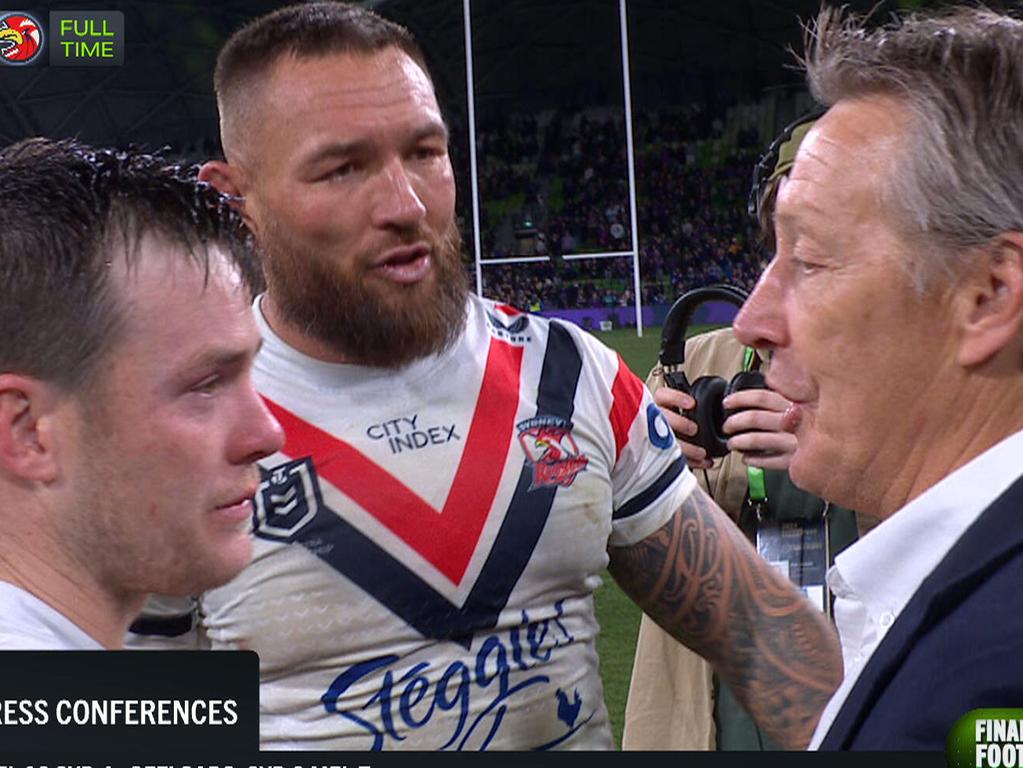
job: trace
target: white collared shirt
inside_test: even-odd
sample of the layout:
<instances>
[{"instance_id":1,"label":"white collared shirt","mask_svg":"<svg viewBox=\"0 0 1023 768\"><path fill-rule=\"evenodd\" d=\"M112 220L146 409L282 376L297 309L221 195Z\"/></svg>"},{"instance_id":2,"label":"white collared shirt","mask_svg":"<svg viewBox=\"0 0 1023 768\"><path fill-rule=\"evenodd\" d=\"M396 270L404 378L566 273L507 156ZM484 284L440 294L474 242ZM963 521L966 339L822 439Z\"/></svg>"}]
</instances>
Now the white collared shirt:
<instances>
[{"instance_id":1,"label":"white collared shirt","mask_svg":"<svg viewBox=\"0 0 1023 768\"><path fill-rule=\"evenodd\" d=\"M977 518L1023 473L1023 430L998 443L921 494L838 556L827 577L829 586L835 595L834 616L840 638L844 668L844 680L825 708L808 749L818 748L870 657L915 592Z\"/></svg>"}]
</instances>

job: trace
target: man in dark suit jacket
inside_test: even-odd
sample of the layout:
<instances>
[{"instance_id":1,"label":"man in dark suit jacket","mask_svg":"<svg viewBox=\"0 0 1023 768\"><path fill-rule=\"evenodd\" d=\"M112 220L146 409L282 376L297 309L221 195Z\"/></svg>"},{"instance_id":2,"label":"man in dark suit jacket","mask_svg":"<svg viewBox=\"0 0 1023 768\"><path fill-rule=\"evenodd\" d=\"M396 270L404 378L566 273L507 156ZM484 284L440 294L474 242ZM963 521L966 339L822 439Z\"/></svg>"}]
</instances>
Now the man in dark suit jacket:
<instances>
[{"instance_id":1,"label":"man in dark suit jacket","mask_svg":"<svg viewBox=\"0 0 1023 768\"><path fill-rule=\"evenodd\" d=\"M1018 707L1023 700L1023 676L1020 672L1020 659L1023 652L1023 619L1018 592L1023 582L1023 534L1019 518L1023 503L1023 480L1017 480L965 533L917 591L867 665L819 748L824 749L940 749L952 724L964 713L975 708Z\"/></svg>"},{"instance_id":2,"label":"man in dark suit jacket","mask_svg":"<svg viewBox=\"0 0 1023 768\"><path fill-rule=\"evenodd\" d=\"M768 385L793 402L783 420L799 441L788 471L796 484L822 497L880 518L881 524L839 557L829 576L843 652L845 680L825 709L810 747L826 749L941 749L954 722L972 708L1023 706L1023 525L1023 193L1023 22L988 10L961 8L897 20L874 30L844 12L825 8L810 33L806 61L811 91L829 109L803 141L790 176L780 189L776 206L777 253L733 326L740 341L772 353Z\"/></svg>"}]
</instances>

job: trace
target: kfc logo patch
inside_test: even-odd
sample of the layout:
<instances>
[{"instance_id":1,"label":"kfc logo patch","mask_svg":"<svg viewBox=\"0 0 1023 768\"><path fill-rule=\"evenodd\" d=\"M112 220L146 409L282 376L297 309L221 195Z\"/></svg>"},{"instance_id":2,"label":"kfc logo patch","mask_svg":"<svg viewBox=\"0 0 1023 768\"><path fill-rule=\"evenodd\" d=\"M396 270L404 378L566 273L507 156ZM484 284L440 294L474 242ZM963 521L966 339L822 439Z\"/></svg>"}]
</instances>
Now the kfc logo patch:
<instances>
[{"instance_id":1,"label":"kfc logo patch","mask_svg":"<svg viewBox=\"0 0 1023 768\"><path fill-rule=\"evenodd\" d=\"M579 472L584 471L588 463L588 458L580 453L571 433L573 425L570 421L556 416L537 416L517 424L519 442L533 471L533 478L529 490L552 486L568 487L572 485Z\"/></svg>"}]
</instances>

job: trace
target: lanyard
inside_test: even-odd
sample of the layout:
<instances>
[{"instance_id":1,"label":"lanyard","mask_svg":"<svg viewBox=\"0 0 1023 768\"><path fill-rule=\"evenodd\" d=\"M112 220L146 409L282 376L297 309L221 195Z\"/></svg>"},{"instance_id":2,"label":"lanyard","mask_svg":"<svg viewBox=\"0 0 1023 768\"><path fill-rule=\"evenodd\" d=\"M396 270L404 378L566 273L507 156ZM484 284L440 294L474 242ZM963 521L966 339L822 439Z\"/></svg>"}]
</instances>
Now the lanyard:
<instances>
[{"instance_id":1,"label":"lanyard","mask_svg":"<svg viewBox=\"0 0 1023 768\"><path fill-rule=\"evenodd\" d=\"M750 500L756 512L759 521L761 517L763 505L767 500L763 469L756 467L747 467L748 491ZM742 370L746 372L760 369L760 360L752 347L746 347L744 351L743 365Z\"/></svg>"}]
</instances>

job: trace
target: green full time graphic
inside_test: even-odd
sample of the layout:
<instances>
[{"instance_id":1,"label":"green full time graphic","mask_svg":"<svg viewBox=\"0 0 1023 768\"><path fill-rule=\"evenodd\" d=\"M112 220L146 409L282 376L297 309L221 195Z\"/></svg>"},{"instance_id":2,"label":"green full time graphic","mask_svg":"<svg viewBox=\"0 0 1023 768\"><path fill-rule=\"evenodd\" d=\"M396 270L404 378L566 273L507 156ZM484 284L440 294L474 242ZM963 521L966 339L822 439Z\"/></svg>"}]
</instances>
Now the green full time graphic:
<instances>
[{"instance_id":1,"label":"green full time graphic","mask_svg":"<svg viewBox=\"0 0 1023 768\"><path fill-rule=\"evenodd\" d=\"M59 43L62 47L64 55L70 58L83 59L113 58L116 54L113 40L115 33L109 29L105 19L97 20L88 19L84 20L66 19L60 19L60 39Z\"/></svg>"}]
</instances>

